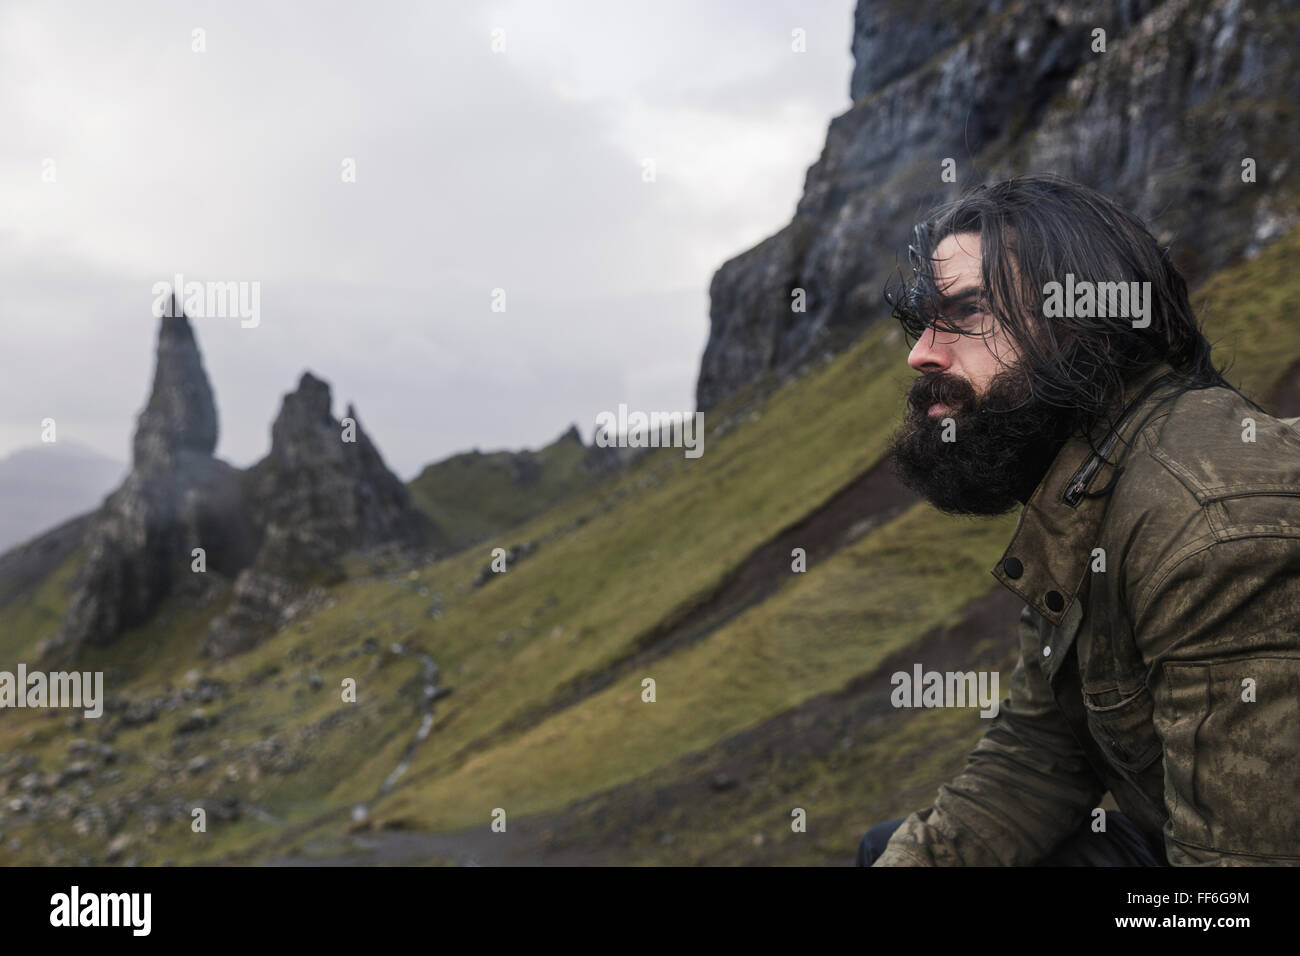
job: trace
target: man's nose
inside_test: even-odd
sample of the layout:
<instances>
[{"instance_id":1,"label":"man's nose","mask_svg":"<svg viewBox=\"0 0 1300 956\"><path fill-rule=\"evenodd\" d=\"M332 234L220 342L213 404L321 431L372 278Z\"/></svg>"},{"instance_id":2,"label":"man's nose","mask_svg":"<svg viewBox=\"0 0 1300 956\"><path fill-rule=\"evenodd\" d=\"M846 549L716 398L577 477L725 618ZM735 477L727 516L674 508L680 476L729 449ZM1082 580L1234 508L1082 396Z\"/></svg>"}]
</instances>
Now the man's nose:
<instances>
[{"instance_id":1,"label":"man's nose","mask_svg":"<svg viewBox=\"0 0 1300 956\"><path fill-rule=\"evenodd\" d=\"M919 372L943 372L948 371L951 361L946 348L936 343L936 330L929 328L918 340L910 352L908 359L909 366Z\"/></svg>"}]
</instances>

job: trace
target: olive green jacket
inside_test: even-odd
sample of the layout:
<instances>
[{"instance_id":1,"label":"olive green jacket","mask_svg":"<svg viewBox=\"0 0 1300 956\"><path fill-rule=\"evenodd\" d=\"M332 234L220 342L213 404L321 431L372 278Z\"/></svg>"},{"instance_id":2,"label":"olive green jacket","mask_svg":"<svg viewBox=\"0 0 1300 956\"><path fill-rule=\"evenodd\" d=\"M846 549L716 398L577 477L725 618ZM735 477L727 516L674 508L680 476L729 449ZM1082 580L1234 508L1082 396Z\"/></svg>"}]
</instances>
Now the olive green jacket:
<instances>
[{"instance_id":1,"label":"olive green jacket","mask_svg":"<svg viewBox=\"0 0 1300 956\"><path fill-rule=\"evenodd\" d=\"M874 865L1028 865L1041 861L1069 834L1087 832L1104 792L1145 832L1163 836L1171 865L1300 864L1300 433L1297 419L1279 420L1260 413L1228 388L1212 388L1171 395L1164 364L1133 381L1117 408L1124 410L1115 429L1100 426L1096 435L1112 466L1095 458L1087 443L1075 438L1064 446L1024 508L1009 546L991 573L1027 603L1019 622L1019 654L1006 699L959 776L940 788L933 806L907 817Z\"/></svg>"}]
</instances>

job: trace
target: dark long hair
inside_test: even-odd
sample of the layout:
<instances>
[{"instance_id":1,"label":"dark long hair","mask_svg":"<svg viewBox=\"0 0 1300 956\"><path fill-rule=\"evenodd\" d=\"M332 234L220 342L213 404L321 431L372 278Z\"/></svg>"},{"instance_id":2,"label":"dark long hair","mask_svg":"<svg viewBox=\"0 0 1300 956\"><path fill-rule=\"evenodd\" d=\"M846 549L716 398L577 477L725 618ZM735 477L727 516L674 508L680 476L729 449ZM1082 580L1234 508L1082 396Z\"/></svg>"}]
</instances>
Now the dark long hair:
<instances>
[{"instance_id":1,"label":"dark long hair","mask_svg":"<svg viewBox=\"0 0 1300 956\"><path fill-rule=\"evenodd\" d=\"M1185 280L1141 220L1099 192L1058 176L1029 176L977 187L933 212L915 228L908 255L914 279L887 285L885 295L910 344L931 328L954 334L972 334L944 322L936 280L934 250L949 235L974 232L981 240L982 276L989 309L1018 348L1034 397L1062 409L1079 433L1087 435L1106 413L1130 379L1163 360L1175 369L1179 391L1221 386L1242 394L1223 377L1228 369L1214 366L1210 345L1191 306ZM1067 273L1092 283L1151 282L1150 324L1142 329L1123 317L1043 317L1046 283L1065 281Z\"/></svg>"}]
</instances>

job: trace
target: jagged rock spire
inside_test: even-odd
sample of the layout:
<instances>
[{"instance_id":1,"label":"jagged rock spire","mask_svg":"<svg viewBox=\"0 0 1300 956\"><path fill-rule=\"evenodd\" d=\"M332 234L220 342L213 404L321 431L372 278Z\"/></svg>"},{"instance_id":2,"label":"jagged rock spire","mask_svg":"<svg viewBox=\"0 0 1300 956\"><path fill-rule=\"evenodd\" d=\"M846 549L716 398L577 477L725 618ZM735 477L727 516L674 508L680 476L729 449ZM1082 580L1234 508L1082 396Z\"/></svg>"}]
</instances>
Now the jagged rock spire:
<instances>
[{"instance_id":1,"label":"jagged rock spire","mask_svg":"<svg viewBox=\"0 0 1300 956\"><path fill-rule=\"evenodd\" d=\"M174 306L171 314L162 317L158 337L153 385L148 403L139 417L133 447L135 467L139 468L167 463L176 451L185 450L210 455L215 451L218 434L218 421L212 389L204 369L196 340L188 320L181 310Z\"/></svg>"},{"instance_id":2,"label":"jagged rock spire","mask_svg":"<svg viewBox=\"0 0 1300 956\"><path fill-rule=\"evenodd\" d=\"M330 385L308 372L304 372L295 391L284 396L282 408L272 427L272 447L266 460L258 468L256 500L263 503L265 522L299 527L310 526L324 539L336 540L347 547L364 547L394 540L419 540L422 534L416 527L422 518L411 502L404 484L391 472L360 423L356 409L349 403L345 415L354 423L346 432L341 421L333 417Z\"/></svg>"},{"instance_id":3,"label":"jagged rock spire","mask_svg":"<svg viewBox=\"0 0 1300 956\"><path fill-rule=\"evenodd\" d=\"M272 429L271 453L249 471L249 487L259 526L265 528L265 540L253 564L239 575L229 609L212 623L202 653L221 657L247 650L284 624L308 596L311 586L341 579L340 559L347 551L392 543L418 545L433 531L428 520L414 505L404 484L390 471L360 423L355 407L348 404L345 417L353 420L347 429L333 417L330 385L305 371L295 391L286 395Z\"/></svg>"},{"instance_id":4,"label":"jagged rock spire","mask_svg":"<svg viewBox=\"0 0 1300 956\"><path fill-rule=\"evenodd\" d=\"M261 536L250 523L242 496L241 473L211 456L217 440L217 420L212 391L203 368L197 343L186 317L175 308L160 321L153 389L136 429L133 470L97 512L86 542L86 558L79 568L61 630L45 645L46 652L112 643L126 629L144 623L178 584L200 584L204 578L189 573L190 550L201 546L214 573L233 575L250 563Z\"/></svg>"},{"instance_id":5,"label":"jagged rock spire","mask_svg":"<svg viewBox=\"0 0 1300 956\"><path fill-rule=\"evenodd\" d=\"M175 309L161 320L153 392L138 421L133 471L96 514L62 628L43 648L46 653L112 643L125 630L148 621L164 599L183 593L204 600L215 591L207 575L235 581L233 597L225 612L213 622L201 651L220 657L247 649L291 619L315 589L343 577L341 558L352 550L424 544L435 528L414 505L404 484L392 473L348 406L348 428L332 417L330 385L307 372L286 399L272 429L271 453L246 473L211 457L217 440L217 420L212 393L189 321ZM190 563L195 547L204 550L207 570L199 574Z\"/></svg>"}]
</instances>

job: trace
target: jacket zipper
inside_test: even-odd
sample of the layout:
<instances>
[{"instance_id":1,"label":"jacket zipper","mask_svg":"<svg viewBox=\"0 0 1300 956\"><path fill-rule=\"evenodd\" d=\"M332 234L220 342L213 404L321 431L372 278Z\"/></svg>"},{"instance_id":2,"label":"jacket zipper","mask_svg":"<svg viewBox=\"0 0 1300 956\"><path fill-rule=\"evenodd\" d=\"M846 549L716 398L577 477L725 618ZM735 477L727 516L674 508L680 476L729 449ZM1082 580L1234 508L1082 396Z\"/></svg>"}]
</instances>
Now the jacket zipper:
<instances>
[{"instance_id":1,"label":"jacket zipper","mask_svg":"<svg viewBox=\"0 0 1300 956\"><path fill-rule=\"evenodd\" d=\"M1062 500L1071 508L1075 507L1083 497L1089 483L1118 440L1122 431L1135 415L1141 405L1171 374L1167 372L1150 383L1125 411L1120 420L1105 438L1100 448L1092 454L1078 470L1067 485Z\"/></svg>"}]
</instances>

